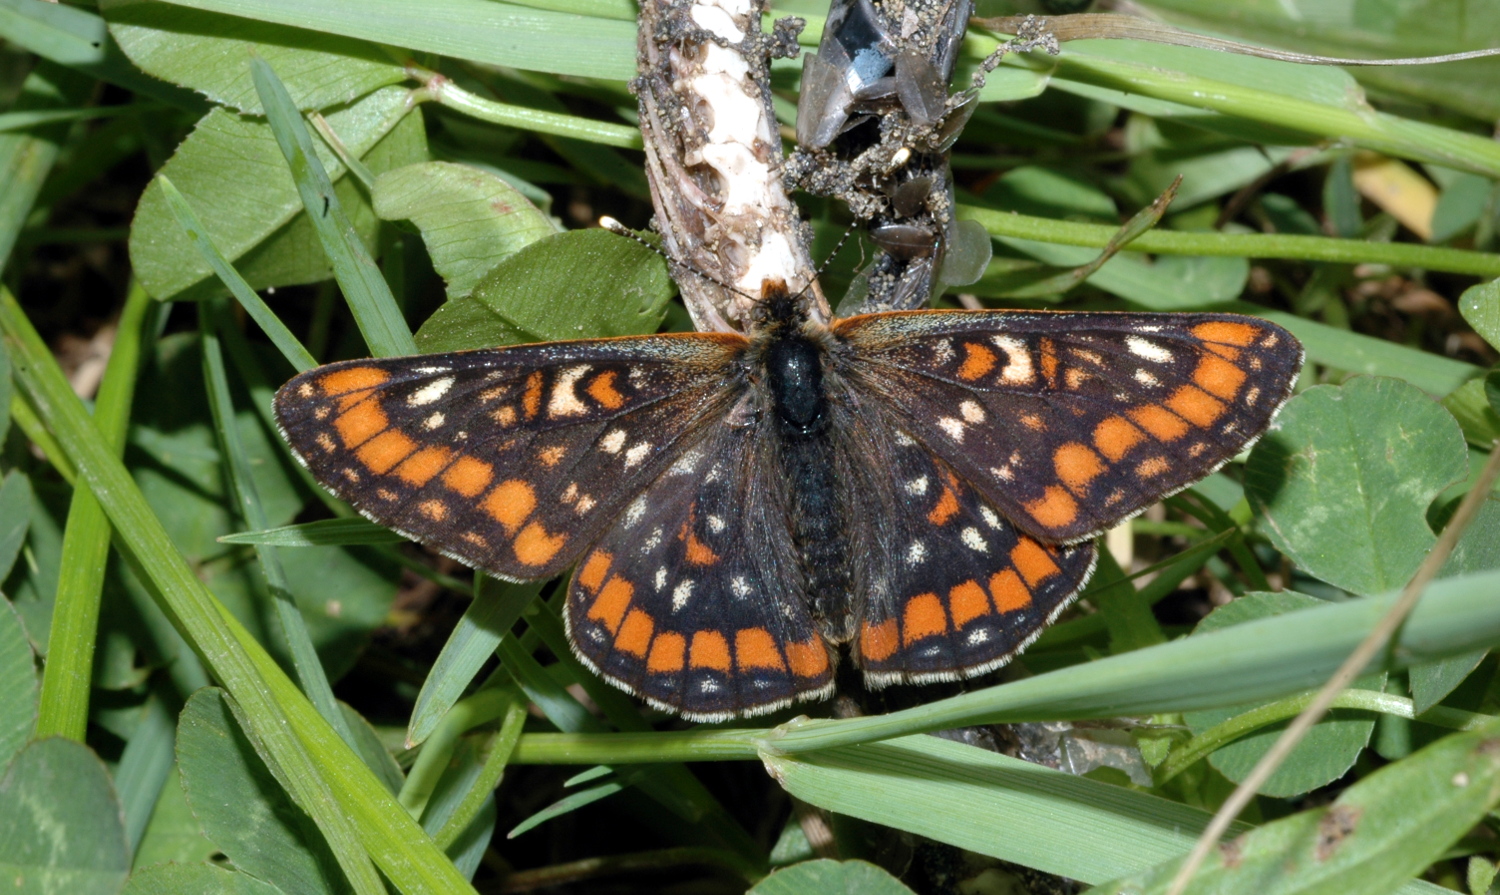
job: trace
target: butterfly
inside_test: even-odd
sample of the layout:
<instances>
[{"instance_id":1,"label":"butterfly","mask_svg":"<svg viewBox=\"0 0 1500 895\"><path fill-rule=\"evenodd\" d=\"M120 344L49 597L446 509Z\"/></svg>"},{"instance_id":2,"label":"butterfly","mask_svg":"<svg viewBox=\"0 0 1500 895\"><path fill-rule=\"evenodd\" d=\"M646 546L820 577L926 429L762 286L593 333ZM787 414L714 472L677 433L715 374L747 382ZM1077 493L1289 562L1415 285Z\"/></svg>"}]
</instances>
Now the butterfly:
<instances>
[{"instance_id":1,"label":"butterfly","mask_svg":"<svg viewBox=\"0 0 1500 895\"><path fill-rule=\"evenodd\" d=\"M692 720L719 720L829 696L844 651L872 687L970 678L1005 663L1033 640L1081 591L1097 560L1093 536L1215 470L1258 437L1289 393L1302 361L1301 345L1283 328L1256 318L1232 315L939 310L897 311L820 320L806 298L767 281L745 332L702 332L546 343L436 355L345 361L304 372L279 389L274 407L284 438L317 480L372 519L476 568L508 580L544 580L572 567L564 620L579 659L611 683Z\"/></svg>"}]
</instances>

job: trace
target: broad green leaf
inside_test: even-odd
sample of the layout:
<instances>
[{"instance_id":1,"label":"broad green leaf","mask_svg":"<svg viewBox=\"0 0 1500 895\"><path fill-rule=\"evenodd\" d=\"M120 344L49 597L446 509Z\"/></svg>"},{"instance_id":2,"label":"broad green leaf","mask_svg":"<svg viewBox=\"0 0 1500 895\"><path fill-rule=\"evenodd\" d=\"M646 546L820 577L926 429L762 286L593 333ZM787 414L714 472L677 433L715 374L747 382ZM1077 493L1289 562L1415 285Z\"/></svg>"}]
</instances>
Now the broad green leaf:
<instances>
[{"instance_id":1,"label":"broad green leaf","mask_svg":"<svg viewBox=\"0 0 1500 895\"><path fill-rule=\"evenodd\" d=\"M198 821L188 804L177 766L175 762L161 790L147 826L134 855L134 867L147 867L162 863L184 864L207 861L218 852L217 847L204 836Z\"/></svg>"},{"instance_id":2,"label":"broad green leaf","mask_svg":"<svg viewBox=\"0 0 1500 895\"><path fill-rule=\"evenodd\" d=\"M271 884L235 869L207 863L168 864L148 867L133 873L123 895L247 895L281 895L282 890Z\"/></svg>"},{"instance_id":3,"label":"broad green leaf","mask_svg":"<svg viewBox=\"0 0 1500 895\"><path fill-rule=\"evenodd\" d=\"M375 212L385 220L410 220L421 231L435 270L445 279L449 298L467 296L488 271L522 247L559 231L552 221L505 181L495 175L470 166L443 162L429 162L388 171L378 177L372 194Z\"/></svg>"},{"instance_id":4,"label":"broad green leaf","mask_svg":"<svg viewBox=\"0 0 1500 895\"><path fill-rule=\"evenodd\" d=\"M177 7L148 0L105 0L99 5L115 40L137 66L158 78L196 90L215 102L249 114L263 113L249 74L249 59L257 55L275 68L302 110L322 109L348 103L375 90L407 79L405 71L392 55L367 42L240 17Z\"/></svg>"},{"instance_id":5,"label":"broad green leaf","mask_svg":"<svg viewBox=\"0 0 1500 895\"><path fill-rule=\"evenodd\" d=\"M1255 446L1246 465L1246 494L1264 519L1263 528L1275 544L1309 574L1356 594L1370 594L1402 587L1436 540L1425 519L1428 506L1443 489L1467 475L1467 454L1454 419L1413 385L1395 379L1358 377L1339 387L1319 385L1296 396L1283 407L1271 431Z\"/></svg>"},{"instance_id":6,"label":"broad green leaf","mask_svg":"<svg viewBox=\"0 0 1500 895\"><path fill-rule=\"evenodd\" d=\"M8 576L25 542L31 516L34 497L29 478L21 470L13 470L0 481L0 582ZM8 416L8 402L4 407Z\"/></svg>"},{"instance_id":7,"label":"broad green leaf","mask_svg":"<svg viewBox=\"0 0 1500 895\"><path fill-rule=\"evenodd\" d=\"M418 330L417 341L423 352L439 352L526 342L653 333L662 322L673 288L662 257L632 240L600 229L563 232L526 246L493 269L467 297L448 301Z\"/></svg>"},{"instance_id":8,"label":"broad green leaf","mask_svg":"<svg viewBox=\"0 0 1500 895\"><path fill-rule=\"evenodd\" d=\"M332 276L332 268L318 243L314 226L306 214L297 214L289 224L274 232L263 242L246 252L236 263L237 269L252 286L304 283L327 279ZM406 116L361 159L373 173L423 160L427 154L426 133L420 115L412 114ZM360 185L351 177L336 179L334 193L346 211L356 230L368 245L374 245L379 223ZM201 283L189 294L195 298L201 289L212 288Z\"/></svg>"},{"instance_id":9,"label":"broad green leaf","mask_svg":"<svg viewBox=\"0 0 1500 895\"><path fill-rule=\"evenodd\" d=\"M49 738L28 744L11 762L0 782L0 872L9 891L63 895L86 893L105 895L121 890L131 863L119 804L103 762L84 745L62 738Z\"/></svg>"},{"instance_id":10,"label":"broad green leaf","mask_svg":"<svg viewBox=\"0 0 1500 895\"><path fill-rule=\"evenodd\" d=\"M6 683L0 690L0 767L6 766L27 741L35 726L38 708L38 683L33 654L20 618L8 601L0 595L0 680Z\"/></svg>"},{"instance_id":11,"label":"broad green leaf","mask_svg":"<svg viewBox=\"0 0 1500 895\"><path fill-rule=\"evenodd\" d=\"M226 256L235 261L265 241L301 213L303 205L271 130L263 120L242 118L224 109L215 109L205 116L162 169L198 212L208 235ZM213 275L178 224L155 182L144 192L131 228L130 253L135 272L154 297L165 300ZM387 87L327 116L329 124L354 156L362 157L409 114L407 89ZM240 264L241 273L255 288L286 283L267 280L253 263ZM334 180L343 175L343 167L331 151L320 145L319 156ZM373 227L365 238L373 239Z\"/></svg>"},{"instance_id":12,"label":"broad green leaf","mask_svg":"<svg viewBox=\"0 0 1500 895\"><path fill-rule=\"evenodd\" d=\"M749 890L747 895L913 895L912 890L880 867L861 860L839 861L824 859L800 863L778 870Z\"/></svg>"},{"instance_id":13,"label":"broad green leaf","mask_svg":"<svg viewBox=\"0 0 1500 895\"><path fill-rule=\"evenodd\" d=\"M1474 174L1456 172L1451 182L1444 183L1432 220L1432 234L1430 241L1436 243L1448 242L1473 227L1479 220L1492 196L1495 184L1493 180Z\"/></svg>"},{"instance_id":14,"label":"broad green leaf","mask_svg":"<svg viewBox=\"0 0 1500 895\"><path fill-rule=\"evenodd\" d=\"M1459 309L1461 314L1474 330L1492 346L1500 350L1500 280L1492 280L1468 288L1459 299Z\"/></svg>"},{"instance_id":15,"label":"broad green leaf","mask_svg":"<svg viewBox=\"0 0 1500 895\"><path fill-rule=\"evenodd\" d=\"M1375 726L1374 718L1364 713L1335 710L1315 726L1270 779L1258 791L1265 796L1295 797L1337 780L1348 771L1368 743ZM1288 591L1280 593L1249 593L1215 610L1196 627L1195 635L1262 618L1289 613L1321 605L1324 601ZM1212 753L1208 762L1233 782L1241 782L1286 728L1286 722L1265 727ZM1253 707L1253 705L1186 713L1184 721L1196 735ZM1384 675L1354 684L1361 689L1384 689Z\"/></svg>"},{"instance_id":16,"label":"broad green leaf","mask_svg":"<svg viewBox=\"0 0 1500 895\"><path fill-rule=\"evenodd\" d=\"M290 893L339 893L349 889L322 836L304 812L293 803L240 729L221 690L204 688L190 697L180 716L177 741L178 761L189 803L205 834L237 867Z\"/></svg>"},{"instance_id":17,"label":"broad green leaf","mask_svg":"<svg viewBox=\"0 0 1500 895\"><path fill-rule=\"evenodd\" d=\"M1444 398L1441 403L1458 421L1466 440L1476 447L1487 450L1500 436L1500 414L1489 404L1483 379L1475 379L1468 382Z\"/></svg>"},{"instance_id":18,"label":"broad green leaf","mask_svg":"<svg viewBox=\"0 0 1500 895\"><path fill-rule=\"evenodd\" d=\"M1480 730L1450 735L1401 761L1385 766L1346 789L1332 805L1280 819L1219 846L1195 876L1188 893L1254 893L1258 895L1299 895L1303 893L1337 893L1344 895L1372 895L1414 888L1400 885L1438 859L1500 801L1500 722L1491 722ZM1093 889L1089 895L1156 895L1165 891L1179 863L1177 859L1142 874ZM1429 892L1450 891L1427 885Z\"/></svg>"}]
</instances>

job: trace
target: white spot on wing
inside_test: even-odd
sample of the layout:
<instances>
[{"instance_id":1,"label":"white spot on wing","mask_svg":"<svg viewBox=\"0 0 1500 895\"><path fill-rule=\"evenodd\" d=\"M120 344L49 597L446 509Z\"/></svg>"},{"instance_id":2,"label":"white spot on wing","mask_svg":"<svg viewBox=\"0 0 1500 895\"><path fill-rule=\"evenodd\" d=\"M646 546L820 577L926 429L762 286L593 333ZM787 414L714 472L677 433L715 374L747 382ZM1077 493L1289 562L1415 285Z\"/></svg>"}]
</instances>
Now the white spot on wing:
<instances>
[{"instance_id":1,"label":"white spot on wing","mask_svg":"<svg viewBox=\"0 0 1500 895\"><path fill-rule=\"evenodd\" d=\"M638 464L648 456L651 450L652 446L649 442L643 442L632 447L626 451L625 458L625 465L627 469Z\"/></svg>"},{"instance_id":2,"label":"white spot on wing","mask_svg":"<svg viewBox=\"0 0 1500 895\"><path fill-rule=\"evenodd\" d=\"M686 605L692 594L695 583L692 579L685 579L678 584L673 590L672 594L673 598L673 611L679 611Z\"/></svg>"},{"instance_id":3,"label":"white spot on wing","mask_svg":"<svg viewBox=\"0 0 1500 895\"><path fill-rule=\"evenodd\" d=\"M424 428L430 431L435 430L442 426L445 421L445 417L443 413L439 412L435 412L424 420L423 424Z\"/></svg>"},{"instance_id":4,"label":"white spot on wing","mask_svg":"<svg viewBox=\"0 0 1500 895\"><path fill-rule=\"evenodd\" d=\"M448 376L434 381L424 386L407 397L407 405L414 407L423 406L434 402L442 398L451 388L455 381L455 377Z\"/></svg>"},{"instance_id":5,"label":"white spot on wing","mask_svg":"<svg viewBox=\"0 0 1500 895\"><path fill-rule=\"evenodd\" d=\"M981 645L987 642L990 638L990 631L985 628L980 628L971 632L966 638L968 645L975 646Z\"/></svg>"},{"instance_id":6,"label":"white spot on wing","mask_svg":"<svg viewBox=\"0 0 1500 895\"><path fill-rule=\"evenodd\" d=\"M626 432L622 429L614 429L604 435L598 443L600 449L610 454L618 453L623 447L627 437Z\"/></svg>"},{"instance_id":7,"label":"white spot on wing","mask_svg":"<svg viewBox=\"0 0 1500 895\"><path fill-rule=\"evenodd\" d=\"M964 424L960 421L951 417L942 417L937 422L939 427L945 432L956 442L962 443L964 434Z\"/></svg>"},{"instance_id":8,"label":"white spot on wing","mask_svg":"<svg viewBox=\"0 0 1500 895\"><path fill-rule=\"evenodd\" d=\"M1133 375L1135 380L1140 383L1149 387L1156 387L1160 385L1160 380L1154 375L1143 368L1138 368Z\"/></svg>"},{"instance_id":9,"label":"white spot on wing","mask_svg":"<svg viewBox=\"0 0 1500 895\"><path fill-rule=\"evenodd\" d=\"M922 541L913 541L908 548L906 558L906 562L908 566L916 566L925 560L927 553L925 545Z\"/></svg>"},{"instance_id":10,"label":"white spot on wing","mask_svg":"<svg viewBox=\"0 0 1500 895\"><path fill-rule=\"evenodd\" d=\"M725 523L722 517L715 515L709 515L706 520L710 531L714 533L718 533L723 531L725 527Z\"/></svg>"},{"instance_id":11,"label":"white spot on wing","mask_svg":"<svg viewBox=\"0 0 1500 895\"><path fill-rule=\"evenodd\" d=\"M1035 372L1031 357L1024 342L1020 338L1010 335L997 335L991 338L993 342L1007 354L1007 362L1000 374L999 378L1002 383L1013 385L1022 385L1029 384L1035 379Z\"/></svg>"},{"instance_id":12,"label":"white spot on wing","mask_svg":"<svg viewBox=\"0 0 1500 895\"><path fill-rule=\"evenodd\" d=\"M747 597L753 592L744 576L736 576L730 582L732 591L735 596L741 598Z\"/></svg>"},{"instance_id":13,"label":"white spot on wing","mask_svg":"<svg viewBox=\"0 0 1500 895\"><path fill-rule=\"evenodd\" d=\"M626 509L623 519L624 526L628 528L638 523L646 508L646 503L644 495L637 497Z\"/></svg>"},{"instance_id":14,"label":"white spot on wing","mask_svg":"<svg viewBox=\"0 0 1500 895\"><path fill-rule=\"evenodd\" d=\"M961 539L965 545L976 552L987 553L988 549L987 543L977 528L971 526L963 529L960 534Z\"/></svg>"},{"instance_id":15,"label":"white spot on wing","mask_svg":"<svg viewBox=\"0 0 1500 895\"><path fill-rule=\"evenodd\" d=\"M1169 363L1174 359L1174 355L1170 351L1158 344L1135 335L1126 336L1126 345L1131 353L1151 361L1159 363Z\"/></svg>"},{"instance_id":16,"label":"white spot on wing","mask_svg":"<svg viewBox=\"0 0 1500 895\"><path fill-rule=\"evenodd\" d=\"M586 412L588 408L578 397L575 390L578 380L592 368L588 365L579 365L562 370L552 388L548 408L548 415L553 418L575 416Z\"/></svg>"},{"instance_id":17,"label":"white spot on wing","mask_svg":"<svg viewBox=\"0 0 1500 895\"><path fill-rule=\"evenodd\" d=\"M1001 529L1002 523L998 515L988 505L980 505L980 513L987 525L993 529Z\"/></svg>"},{"instance_id":18,"label":"white spot on wing","mask_svg":"<svg viewBox=\"0 0 1500 895\"><path fill-rule=\"evenodd\" d=\"M905 492L912 496L920 496L927 492L929 485L929 480L927 476L923 475L914 480L908 481L905 485Z\"/></svg>"},{"instance_id":19,"label":"white spot on wing","mask_svg":"<svg viewBox=\"0 0 1500 895\"><path fill-rule=\"evenodd\" d=\"M665 567L659 567L654 576L653 582L655 591L661 591L665 586L667 582L667 571Z\"/></svg>"},{"instance_id":20,"label":"white spot on wing","mask_svg":"<svg viewBox=\"0 0 1500 895\"><path fill-rule=\"evenodd\" d=\"M983 409L977 402L970 400L965 400L960 405L960 412L966 422L973 424L981 423L986 419L986 415Z\"/></svg>"}]
</instances>

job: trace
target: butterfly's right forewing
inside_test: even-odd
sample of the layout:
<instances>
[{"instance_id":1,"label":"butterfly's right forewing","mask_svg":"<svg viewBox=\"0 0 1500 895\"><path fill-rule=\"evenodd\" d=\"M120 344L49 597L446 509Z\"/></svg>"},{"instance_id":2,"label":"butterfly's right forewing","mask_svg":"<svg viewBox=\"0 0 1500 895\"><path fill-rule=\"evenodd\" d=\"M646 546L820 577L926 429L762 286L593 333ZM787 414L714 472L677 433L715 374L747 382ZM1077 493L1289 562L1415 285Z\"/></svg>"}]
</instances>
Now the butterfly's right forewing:
<instances>
[{"instance_id":1,"label":"butterfly's right forewing","mask_svg":"<svg viewBox=\"0 0 1500 895\"><path fill-rule=\"evenodd\" d=\"M276 419L297 456L323 484L375 521L434 546L472 566L512 579L548 578L569 567L633 497L653 480L704 422L722 417L737 395L733 367L746 342L735 335L688 334L571 342L426 356L358 360L327 365L297 376L276 394Z\"/></svg>"}]
</instances>

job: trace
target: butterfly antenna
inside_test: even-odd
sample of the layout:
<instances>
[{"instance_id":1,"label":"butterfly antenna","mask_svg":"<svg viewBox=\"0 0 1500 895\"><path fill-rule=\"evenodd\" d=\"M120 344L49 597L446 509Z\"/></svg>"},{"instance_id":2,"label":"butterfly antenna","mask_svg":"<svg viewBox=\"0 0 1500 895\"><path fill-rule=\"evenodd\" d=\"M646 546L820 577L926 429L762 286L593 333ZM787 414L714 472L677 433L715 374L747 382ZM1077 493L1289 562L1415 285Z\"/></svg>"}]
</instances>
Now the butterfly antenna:
<instances>
[{"instance_id":1,"label":"butterfly antenna","mask_svg":"<svg viewBox=\"0 0 1500 895\"><path fill-rule=\"evenodd\" d=\"M600 227L618 235L632 239L665 259L673 270L684 270L704 280L752 301L759 301L758 297L749 295L742 290L686 263L676 261L658 246L651 243L613 217L605 215L598 218Z\"/></svg>"}]
</instances>

